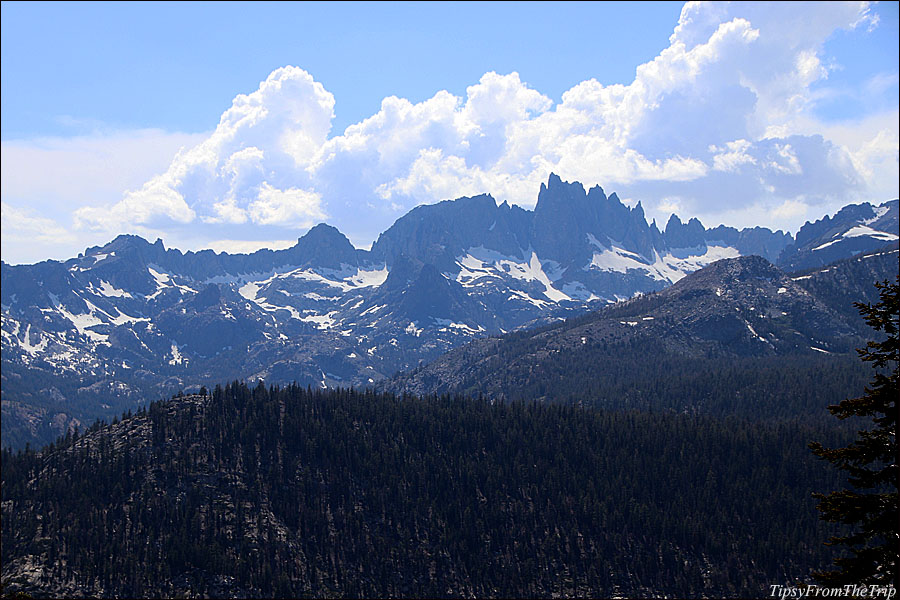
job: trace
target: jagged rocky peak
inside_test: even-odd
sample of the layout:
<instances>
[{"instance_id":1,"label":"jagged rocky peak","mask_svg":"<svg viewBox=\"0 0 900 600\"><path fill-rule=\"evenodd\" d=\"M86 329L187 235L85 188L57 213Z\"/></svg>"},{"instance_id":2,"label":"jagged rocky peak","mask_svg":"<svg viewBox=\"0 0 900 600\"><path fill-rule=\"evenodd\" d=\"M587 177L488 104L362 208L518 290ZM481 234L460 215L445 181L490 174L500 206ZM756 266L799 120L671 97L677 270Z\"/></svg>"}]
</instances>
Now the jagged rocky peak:
<instances>
[{"instance_id":1,"label":"jagged rocky peak","mask_svg":"<svg viewBox=\"0 0 900 600\"><path fill-rule=\"evenodd\" d=\"M339 269L344 265L357 266L359 262L359 253L346 236L333 226L324 223L320 223L310 229L305 235L298 239L297 244L291 248L285 258L290 258L294 265L301 267L309 266L326 268Z\"/></svg>"},{"instance_id":2,"label":"jagged rocky peak","mask_svg":"<svg viewBox=\"0 0 900 600\"><path fill-rule=\"evenodd\" d=\"M652 259L654 255L654 250L658 250L661 246L661 237L658 231L648 226L642 204L639 200L634 207L629 210L629 226L623 240L627 246L633 248L636 253L648 259ZM625 206L614 192L609 198L620 205Z\"/></svg>"},{"instance_id":3,"label":"jagged rocky peak","mask_svg":"<svg viewBox=\"0 0 900 600\"><path fill-rule=\"evenodd\" d=\"M138 235L130 234L120 234L101 249L106 252L136 248L146 248L152 245L148 241Z\"/></svg>"},{"instance_id":4,"label":"jagged rocky peak","mask_svg":"<svg viewBox=\"0 0 900 600\"><path fill-rule=\"evenodd\" d=\"M641 202L631 208L624 204L614 192L608 197L600 186L594 186L586 193L582 184L565 182L555 174L551 174L546 185L542 185L533 217L533 234L534 246L542 257L550 258L564 265L580 267L590 262L593 249L618 247L641 256L651 262L657 241L646 221Z\"/></svg>"},{"instance_id":5,"label":"jagged rocky peak","mask_svg":"<svg viewBox=\"0 0 900 600\"><path fill-rule=\"evenodd\" d=\"M576 221L572 216L578 215L577 221L594 223L596 219L596 209L588 199L587 194L582 184L578 182L565 182L555 174L551 173L547 183L541 185L534 211L536 226L540 223L545 228L561 221ZM599 195L595 192L590 200L597 200ZM601 189L599 196L605 199Z\"/></svg>"},{"instance_id":6,"label":"jagged rocky peak","mask_svg":"<svg viewBox=\"0 0 900 600\"><path fill-rule=\"evenodd\" d=\"M138 235L128 234L121 234L105 245L87 248L81 261L83 266L108 266L118 262L135 262L144 264L163 261L166 251L161 240L153 244Z\"/></svg>"},{"instance_id":7,"label":"jagged rocky peak","mask_svg":"<svg viewBox=\"0 0 900 600\"><path fill-rule=\"evenodd\" d=\"M675 249L694 248L706 246L706 230L700 221L696 218L691 218L687 223L683 223L676 214L672 214L667 223L664 233L666 242L669 248Z\"/></svg>"},{"instance_id":8,"label":"jagged rocky peak","mask_svg":"<svg viewBox=\"0 0 900 600\"><path fill-rule=\"evenodd\" d=\"M507 255L519 255L522 247L527 247L527 242L530 213L506 203L499 206L491 195L483 195L461 198L417 207L399 219L387 230L378 237L372 248L371 255L373 260L391 265L402 255L433 265L445 272L454 270L456 258L464 254L472 247L483 246Z\"/></svg>"},{"instance_id":9,"label":"jagged rocky peak","mask_svg":"<svg viewBox=\"0 0 900 600\"><path fill-rule=\"evenodd\" d=\"M540 205L542 201L545 209L557 208L561 206L560 201L567 200L571 203L577 203L587 196L583 186L579 181L571 182L563 181L556 173L551 173L546 184L542 183L538 197L538 204Z\"/></svg>"},{"instance_id":10,"label":"jagged rocky peak","mask_svg":"<svg viewBox=\"0 0 900 600\"><path fill-rule=\"evenodd\" d=\"M78 257L90 257L99 254L106 254L120 250L124 250L133 248L150 246L149 242L140 236L132 234L119 234L111 241L102 246L95 246L89 247Z\"/></svg>"},{"instance_id":11,"label":"jagged rocky peak","mask_svg":"<svg viewBox=\"0 0 900 600\"><path fill-rule=\"evenodd\" d=\"M603 190L598 184L589 189L587 196L588 205L596 212L591 218L591 225L598 230L594 232L595 237L599 236L601 242L608 245L612 240L620 240L625 237L628 226L629 209L621 203L615 192L607 197Z\"/></svg>"},{"instance_id":12,"label":"jagged rocky peak","mask_svg":"<svg viewBox=\"0 0 900 600\"><path fill-rule=\"evenodd\" d=\"M542 184L533 214L532 241L534 248L542 258L551 259L565 265L580 263L585 264L590 261L589 235L596 235L598 231L596 204L591 203L581 183L564 182L555 174L551 174L547 184ZM596 192L593 199L599 199Z\"/></svg>"}]
</instances>

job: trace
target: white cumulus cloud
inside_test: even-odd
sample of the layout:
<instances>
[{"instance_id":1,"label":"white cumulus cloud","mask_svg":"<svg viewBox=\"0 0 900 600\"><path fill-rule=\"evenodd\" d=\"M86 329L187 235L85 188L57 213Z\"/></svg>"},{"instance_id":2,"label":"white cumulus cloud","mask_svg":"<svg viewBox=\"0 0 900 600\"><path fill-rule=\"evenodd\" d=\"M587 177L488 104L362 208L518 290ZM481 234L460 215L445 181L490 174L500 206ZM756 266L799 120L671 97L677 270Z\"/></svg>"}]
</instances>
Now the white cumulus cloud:
<instances>
[{"instance_id":1,"label":"white cumulus cloud","mask_svg":"<svg viewBox=\"0 0 900 600\"><path fill-rule=\"evenodd\" d=\"M276 224L294 227L306 227L325 216L306 170L321 152L329 134L335 98L305 71L294 67L284 67L272 72L255 93L238 95L221 118L214 132L205 140L175 157L165 172L147 181L141 188L127 192L122 200L111 207L84 207L75 212L78 225L116 231L136 225L145 226L158 225L168 220L178 224L188 224L198 219L207 223L242 224L248 222L261 225Z\"/></svg>"}]
</instances>

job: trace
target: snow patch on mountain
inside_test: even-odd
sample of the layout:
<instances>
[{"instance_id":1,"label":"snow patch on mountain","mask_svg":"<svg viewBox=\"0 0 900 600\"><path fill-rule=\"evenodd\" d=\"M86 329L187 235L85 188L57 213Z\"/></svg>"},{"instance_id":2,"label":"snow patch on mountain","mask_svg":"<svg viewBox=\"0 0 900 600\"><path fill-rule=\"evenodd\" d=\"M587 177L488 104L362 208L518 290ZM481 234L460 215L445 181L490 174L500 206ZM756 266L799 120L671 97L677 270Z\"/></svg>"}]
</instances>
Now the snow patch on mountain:
<instances>
[{"instance_id":1,"label":"snow patch on mountain","mask_svg":"<svg viewBox=\"0 0 900 600\"><path fill-rule=\"evenodd\" d=\"M119 315L115 317L110 317L110 323L111 323L117 326L140 322L150 322L150 319L145 317L134 317L127 314L120 309L116 309Z\"/></svg>"},{"instance_id":2,"label":"snow patch on mountain","mask_svg":"<svg viewBox=\"0 0 900 600\"><path fill-rule=\"evenodd\" d=\"M22 336L20 337L20 332L21 324L17 321L11 321L12 327L12 332L2 331L3 338L9 342L13 342L20 348L32 357L43 352L47 348L48 340L43 333L38 331L32 334L31 327L31 323L27 324ZM33 335L37 336L39 340L35 345L30 342Z\"/></svg>"},{"instance_id":3,"label":"snow patch on mountain","mask_svg":"<svg viewBox=\"0 0 900 600\"><path fill-rule=\"evenodd\" d=\"M108 253L98 253L91 256L94 260L93 265L94 266L110 257L113 257L117 254L113 251Z\"/></svg>"},{"instance_id":4,"label":"snow patch on mountain","mask_svg":"<svg viewBox=\"0 0 900 600\"><path fill-rule=\"evenodd\" d=\"M318 329L323 330L329 329L333 327L335 323L335 319L336 311L333 311L326 314L308 314L301 316L293 317L303 321L315 324ZM295 310L290 307L286 307L292 310L292 317L295 312Z\"/></svg>"},{"instance_id":5,"label":"snow patch on mountain","mask_svg":"<svg viewBox=\"0 0 900 600\"><path fill-rule=\"evenodd\" d=\"M888 232L880 231L871 228L866 225L858 225L845 232L842 237L847 238L864 236L868 236L878 240L889 241L893 241L898 240L898 236Z\"/></svg>"},{"instance_id":6,"label":"snow patch on mountain","mask_svg":"<svg viewBox=\"0 0 900 600\"><path fill-rule=\"evenodd\" d=\"M389 273L386 265L383 265L379 268L375 268L368 270L359 268L355 274L344 279L357 288L372 287L377 287L383 284L386 280Z\"/></svg>"},{"instance_id":7,"label":"snow patch on mountain","mask_svg":"<svg viewBox=\"0 0 900 600\"><path fill-rule=\"evenodd\" d=\"M739 251L733 247L709 245L703 254L688 256L684 258L679 258L671 253L661 256L657 253L650 274L660 280L670 283L675 283L687 275L721 259L740 257Z\"/></svg>"},{"instance_id":8,"label":"snow patch on mountain","mask_svg":"<svg viewBox=\"0 0 900 600\"><path fill-rule=\"evenodd\" d=\"M116 288L108 282L104 280L101 280L99 289L96 293L103 296L110 297L116 297L133 298L133 296L128 292L124 290ZM91 285L92 290L95 289Z\"/></svg>"},{"instance_id":9,"label":"snow patch on mountain","mask_svg":"<svg viewBox=\"0 0 900 600\"><path fill-rule=\"evenodd\" d=\"M876 230L866 225L857 225L844 232L839 232L834 235L834 239L812 248L812 252L822 250L847 239L861 237L868 237L872 239L887 242L895 241L899 239L897 235L887 232Z\"/></svg>"},{"instance_id":10,"label":"snow patch on mountain","mask_svg":"<svg viewBox=\"0 0 900 600\"><path fill-rule=\"evenodd\" d=\"M157 290L147 297L147 299L154 299L165 290L171 288L177 289L182 295L186 293L191 294L198 293L194 289L182 284L176 283L172 275L164 271L162 268L155 265L148 265L148 271L151 276L156 282L157 286Z\"/></svg>"},{"instance_id":11,"label":"snow patch on mountain","mask_svg":"<svg viewBox=\"0 0 900 600\"><path fill-rule=\"evenodd\" d=\"M185 362L185 358L181 353L178 344L174 342L171 343L170 353L172 357L168 362L169 365L180 365Z\"/></svg>"},{"instance_id":12,"label":"snow patch on mountain","mask_svg":"<svg viewBox=\"0 0 900 600\"><path fill-rule=\"evenodd\" d=\"M99 333L92 330L90 328L105 323L95 314L99 309L87 300L83 300L89 309L88 313L75 314L71 312L60 302L58 297L52 293L47 293L50 299L56 312L61 315L72 323L79 334L87 337L94 342L108 345L108 335Z\"/></svg>"},{"instance_id":13,"label":"snow patch on mountain","mask_svg":"<svg viewBox=\"0 0 900 600\"><path fill-rule=\"evenodd\" d=\"M545 300L535 298L521 291L514 289L510 291L509 300L519 299L524 300L529 303L540 309L546 308L550 303Z\"/></svg>"},{"instance_id":14,"label":"snow patch on mountain","mask_svg":"<svg viewBox=\"0 0 900 600\"><path fill-rule=\"evenodd\" d=\"M627 274L637 271L644 273L655 280L669 283L675 283L686 275L722 258L734 258L741 255L738 250L730 246L711 245L694 248L681 248L671 249L664 254L654 251L652 263L639 254L625 249L617 242L612 242L608 248L593 237L589 236L590 244L602 250L593 254L591 262L583 268L587 271L594 270Z\"/></svg>"},{"instance_id":15,"label":"snow patch on mountain","mask_svg":"<svg viewBox=\"0 0 900 600\"><path fill-rule=\"evenodd\" d=\"M862 221L863 225L870 225L878 220L889 212L890 208L887 204L880 206L874 206L873 209L874 216L868 219Z\"/></svg>"},{"instance_id":16,"label":"snow patch on mountain","mask_svg":"<svg viewBox=\"0 0 900 600\"><path fill-rule=\"evenodd\" d=\"M538 282L544 286L543 294L554 303L572 299L568 294L554 287L554 282L560 279L566 270L558 262L551 260L542 260L533 249L529 249L524 256L519 258L506 255L483 246L469 247L466 254L456 257L456 263L461 270L452 278L464 287L470 288L483 285L486 279L509 279L530 282ZM535 300L529 297L529 301Z\"/></svg>"},{"instance_id":17,"label":"snow patch on mountain","mask_svg":"<svg viewBox=\"0 0 900 600\"><path fill-rule=\"evenodd\" d=\"M627 251L620 247L614 245L609 248L604 248L602 252L594 253L591 261L585 268L585 270L594 269L610 272L616 272L626 274L630 270L638 270L650 273L651 270L643 257L635 253Z\"/></svg>"},{"instance_id":18,"label":"snow patch on mountain","mask_svg":"<svg viewBox=\"0 0 900 600\"><path fill-rule=\"evenodd\" d=\"M469 334L476 334L485 330L482 326L475 327L462 323L457 323L448 319L438 318L434 318L435 325L440 328L450 330L460 330Z\"/></svg>"},{"instance_id":19,"label":"snow patch on mountain","mask_svg":"<svg viewBox=\"0 0 900 600\"><path fill-rule=\"evenodd\" d=\"M565 300L572 300L569 296L553 287L553 283L550 277L544 269L541 261L538 257L537 253L532 251L531 258L526 269L517 270L511 269L510 273L513 277L524 279L528 281L536 280L545 286L544 295L552 301L557 302ZM548 261L551 267L551 272L558 278L560 273L559 272L558 264L552 261Z\"/></svg>"},{"instance_id":20,"label":"snow patch on mountain","mask_svg":"<svg viewBox=\"0 0 900 600\"><path fill-rule=\"evenodd\" d=\"M239 288L238 291L239 294L246 299L252 302L256 302L257 297L260 287L259 283L253 282L248 282Z\"/></svg>"}]
</instances>

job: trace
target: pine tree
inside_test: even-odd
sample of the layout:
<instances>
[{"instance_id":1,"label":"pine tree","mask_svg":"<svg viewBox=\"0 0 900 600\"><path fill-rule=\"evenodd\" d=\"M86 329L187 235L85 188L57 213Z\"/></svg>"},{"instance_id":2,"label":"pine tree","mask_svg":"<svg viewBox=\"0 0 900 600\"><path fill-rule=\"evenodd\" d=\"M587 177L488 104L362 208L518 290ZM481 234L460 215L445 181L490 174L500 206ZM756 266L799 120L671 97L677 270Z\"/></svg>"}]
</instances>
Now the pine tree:
<instances>
[{"instance_id":1,"label":"pine tree","mask_svg":"<svg viewBox=\"0 0 900 600\"><path fill-rule=\"evenodd\" d=\"M898 380L898 359L900 355L900 293L900 275L895 283L876 283L881 300L873 305L855 303L868 325L888 336L882 341L870 341L865 348L858 350L863 361L870 362L877 371L865 395L829 407L830 412L841 419L857 416L871 417L874 428L860 431L856 440L846 447L825 449L818 441L809 445L813 453L849 473L849 481L855 489L834 491L828 494L812 494L819 500L818 509L823 520L852 526L853 530L846 535L832 537L827 544L848 546L852 555L834 559L838 570L821 572L814 575L821 583L829 585L864 584L900 585L898 578L897 558L900 553L900 537L898 533L897 452L896 439Z\"/></svg>"}]
</instances>

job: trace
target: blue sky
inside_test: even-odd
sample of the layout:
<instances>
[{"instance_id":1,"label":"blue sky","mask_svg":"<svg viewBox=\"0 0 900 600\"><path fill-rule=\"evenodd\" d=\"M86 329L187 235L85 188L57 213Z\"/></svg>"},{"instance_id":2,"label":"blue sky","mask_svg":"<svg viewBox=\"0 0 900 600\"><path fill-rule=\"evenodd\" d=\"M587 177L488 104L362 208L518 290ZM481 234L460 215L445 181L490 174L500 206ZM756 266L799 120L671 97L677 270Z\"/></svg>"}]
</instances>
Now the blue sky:
<instances>
[{"instance_id":1,"label":"blue sky","mask_svg":"<svg viewBox=\"0 0 900 600\"><path fill-rule=\"evenodd\" d=\"M334 131L376 113L384 97L394 95L421 102L443 88L460 96L487 71L516 72L531 85L557 101L565 90L591 76L606 84L630 82L636 65L651 59L665 47L683 3L560 3L556 4L394 3L105 3L3 3L2 139L43 135L69 135L101 127L128 128L157 127L172 131L197 132L211 131L236 94L252 92L271 71L286 65L297 65L314 75L336 98Z\"/></svg>"},{"instance_id":2,"label":"blue sky","mask_svg":"<svg viewBox=\"0 0 900 600\"><path fill-rule=\"evenodd\" d=\"M363 247L413 205L482 191L529 208L550 171L613 191L630 203L641 200L650 218L699 216L705 224L764 225L792 230L849 202L886 200L898 196L898 3L707 4L657 3L272 3L2 3L2 257L8 263L67 257L125 231L164 240L169 247L243 250L289 244L316 222L327 220Z\"/></svg>"}]
</instances>

